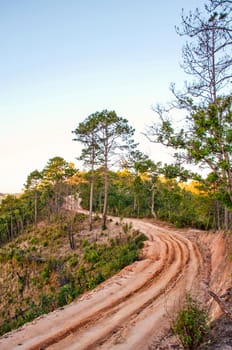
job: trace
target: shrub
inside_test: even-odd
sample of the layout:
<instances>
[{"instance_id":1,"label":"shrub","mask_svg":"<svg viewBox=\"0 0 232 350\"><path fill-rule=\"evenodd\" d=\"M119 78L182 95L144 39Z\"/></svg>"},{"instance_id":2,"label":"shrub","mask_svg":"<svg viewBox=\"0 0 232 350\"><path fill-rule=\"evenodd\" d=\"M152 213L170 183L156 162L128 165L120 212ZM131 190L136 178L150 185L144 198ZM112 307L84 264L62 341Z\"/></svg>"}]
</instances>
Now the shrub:
<instances>
[{"instance_id":1,"label":"shrub","mask_svg":"<svg viewBox=\"0 0 232 350\"><path fill-rule=\"evenodd\" d=\"M172 327L174 334L178 336L180 341L185 349L192 350L197 349L203 338L207 330L208 314L205 308L204 308L196 301L192 297L188 292L185 299L185 303L182 309L178 312L176 320L173 323Z\"/></svg>"},{"instance_id":2,"label":"shrub","mask_svg":"<svg viewBox=\"0 0 232 350\"><path fill-rule=\"evenodd\" d=\"M34 245L34 244L38 244L39 243L39 239L36 237L31 237L29 241L30 243Z\"/></svg>"},{"instance_id":3,"label":"shrub","mask_svg":"<svg viewBox=\"0 0 232 350\"><path fill-rule=\"evenodd\" d=\"M97 262L98 260L99 262L100 256L99 251L92 245L90 246L85 248L84 251L84 257L86 261L93 264Z\"/></svg>"},{"instance_id":4,"label":"shrub","mask_svg":"<svg viewBox=\"0 0 232 350\"><path fill-rule=\"evenodd\" d=\"M77 266L78 262L78 258L77 255L72 255L74 256L71 256L69 260L69 264L71 268Z\"/></svg>"},{"instance_id":5,"label":"shrub","mask_svg":"<svg viewBox=\"0 0 232 350\"><path fill-rule=\"evenodd\" d=\"M135 243L138 244L139 242L143 242L147 240L148 239L144 233L139 233L134 239Z\"/></svg>"},{"instance_id":6,"label":"shrub","mask_svg":"<svg viewBox=\"0 0 232 350\"><path fill-rule=\"evenodd\" d=\"M54 297L52 293L48 294L45 293L41 293L39 296L40 301L39 304L40 307L44 314L52 310L52 308L54 301Z\"/></svg>"},{"instance_id":7,"label":"shrub","mask_svg":"<svg viewBox=\"0 0 232 350\"><path fill-rule=\"evenodd\" d=\"M75 296L72 286L70 284L66 284L60 288L58 292L57 299L58 306L61 307L65 305L71 303Z\"/></svg>"},{"instance_id":8,"label":"shrub","mask_svg":"<svg viewBox=\"0 0 232 350\"><path fill-rule=\"evenodd\" d=\"M50 267L48 263L45 263L41 272L41 276L42 280L46 283L48 280L50 276L51 271Z\"/></svg>"}]
</instances>

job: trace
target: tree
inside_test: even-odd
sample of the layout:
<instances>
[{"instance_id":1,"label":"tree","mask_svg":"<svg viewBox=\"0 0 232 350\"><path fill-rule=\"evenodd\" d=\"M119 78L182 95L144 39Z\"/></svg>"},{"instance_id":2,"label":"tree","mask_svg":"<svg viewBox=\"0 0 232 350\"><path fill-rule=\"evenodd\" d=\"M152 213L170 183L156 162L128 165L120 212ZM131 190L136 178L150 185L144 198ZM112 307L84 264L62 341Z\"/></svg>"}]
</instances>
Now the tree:
<instances>
[{"instance_id":1,"label":"tree","mask_svg":"<svg viewBox=\"0 0 232 350\"><path fill-rule=\"evenodd\" d=\"M225 14L227 17L227 22L230 22L231 20L231 9L232 1L230 0L209 0L209 5L205 5L206 10L212 13L213 11L215 15L220 16L220 18L225 18ZM223 27L221 24L220 28L223 29L227 28L226 29L226 30L232 32L232 28L230 27L229 29L228 24L225 24L227 25ZM220 11L219 13L217 12Z\"/></svg>"},{"instance_id":2,"label":"tree","mask_svg":"<svg viewBox=\"0 0 232 350\"><path fill-rule=\"evenodd\" d=\"M209 6L205 5L205 14L201 13L199 9L196 9L195 12L190 12L187 16L182 12L182 21L180 27L176 27L177 33L181 36L186 36L191 40L184 45L182 52L182 56L183 60L182 67L185 72L193 77L194 81L190 83L185 83L185 88L184 92L177 92L173 83L171 86L171 90L177 98L180 105L186 107L193 98L197 98L203 103L215 103L217 98L224 90L230 81L232 76L232 60L231 56L232 48L232 36L231 1L211 0Z\"/></svg>"},{"instance_id":3,"label":"tree","mask_svg":"<svg viewBox=\"0 0 232 350\"><path fill-rule=\"evenodd\" d=\"M22 199L13 195L7 195L2 201L0 208L0 243L11 239L19 234L23 231L25 222L25 218L27 209L24 204Z\"/></svg>"},{"instance_id":4,"label":"tree","mask_svg":"<svg viewBox=\"0 0 232 350\"><path fill-rule=\"evenodd\" d=\"M134 211L138 206L137 211L139 215L139 191L143 198L144 196L144 183L141 179L141 177L146 175L149 180L151 195L151 212L152 216L156 218L155 207L154 207L156 183L158 178L158 175L162 173L161 168L161 162L154 163L149 157L138 150L130 152L129 159L124 161L124 165L131 170L134 175Z\"/></svg>"},{"instance_id":5,"label":"tree","mask_svg":"<svg viewBox=\"0 0 232 350\"><path fill-rule=\"evenodd\" d=\"M224 204L228 209L232 209L232 109L232 95L224 98L218 98L215 105L213 102L206 107L201 107L192 105L192 113L186 117L186 122L182 128L177 130L175 123L170 120L169 116L162 115L162 118L159 124L155 123L150 127L150 137L155 142L161 143L176 150L175 156L185 162L202 166L209 169L210 173L207 180L211 180L211 184L217 185L217 196Z\"/></svg>"},{"instance_id":6,"label":"tree","mask_svg":"<svg viewBox=\"0 0 232 350\"><path fill-rule=\"evenodd\" d=\"M100 153L99 151L98 160L102 163L104 170L104 193L103 216L103 228L106 228L107 213L108 181L108 170L110 163L119 155L118 152L120 152L120 157L124 151L127 151L132 149L136 146L132 138L134 134L134 130L128 123L127 119L120 117L118 117L115 111L111 111L103 110L102 112L98 112L96 115L98 127L97 130L97 137Z\"/></svg>"},{"instance_id":7,"label":"tree","mask_svg":"<svg viewBox=\"0 0 232 350\"><path fill-rule=\"evenodd\" d=\"M68 188L68 181L76 174L77 170L72 163L69 163L61 157L56 156L50 159L47 164L41 172L42 176L42 185L47 188L47 192L50 192L51 202L51 209L58 213L59 208L62 204L64 196L68 194L64 191Z\"/></svg>"},{"instance_id":8,"label":"tree","mask_svg":"<svg viewBox=\"0 0 232 350\"><path fill-rule=\"evenodd\" d=\"M225 227L228 215L227 209L232 209L232 199L231 130L231 100L230 91L232 72L232 61L231 57L232 37L231 1L211 0L209 4L205 6L205 13L203 14L197 9L186 17L182 11L182 19L181 28L177 28L177 34L189 37L191 42L186 44L183 49L183 68L186 73L194 77L195 81L186 84L186 89L182 92L177 92L174 83L171 88L175 97L170 109L158 106L154 110L159 118L148 129L147 137L154 142L160 143L168 147L172 147L176 152L174 156L179 164L188 163L205 167L211 172L208 180L214 188L217 196L225 206ZM180 126L172 116L173 108L184 109L185 115ZM220 97L222 93L226 94Z\"/></svg>"},{"instance_id":9,"label":"tree","mask_svg":"<svg viewBox=\"0 0 232 350\"><path fill-rule=\"evenodd\" d=\"M86 165L90 166L91 172L90 180L89 215L89 230L92 231L92 221L93 201L94 181L94 177L95 165L97 162L97 156L100 150L98 145L96 132L97 128L97 114L92 114L85 119L84 122L79 123L78 127L73 131L72 131L75 135L74 141L81 142L84 147L79 158L81 160L83 160Z\"/></svg>"},{"instance_id":10,"label":"tree","mask_svg":"<svg viewBox=\"0 0 232 350\"><path fill-rule=\"evenodd\" d=\"M27 178L27 181L25 185L26 190L31 190L34 196L34 222L35 226L37 225L38 209L38 186L42 179L42 174L37 170L35 170L29 174Z\"/></svg>"},{"instance_id":11,"label":"tree","mask_svg":"<svg viewBox=\"0 0 232 350\"><path fill-rule=\"evenodd\" d=\"M110 111L104 110L101 112L97 112L89 116L83 124L83 138L81 138L79 131L79 127L73 132L77 134L77 140L81 141L86 146L82 154L83 158L87 160L92 165L96 163L96 162L102 166L104 170L104 189L103 212L103 228L106 228L107 210L108 188L108 171L110 164L113 160L117 163L117 157L124 152L135 147L134 141L131 139L134 133L134 129L128 125L128 121L124 118L118 117L115 111Z\"/></svg>"}]
</instances>

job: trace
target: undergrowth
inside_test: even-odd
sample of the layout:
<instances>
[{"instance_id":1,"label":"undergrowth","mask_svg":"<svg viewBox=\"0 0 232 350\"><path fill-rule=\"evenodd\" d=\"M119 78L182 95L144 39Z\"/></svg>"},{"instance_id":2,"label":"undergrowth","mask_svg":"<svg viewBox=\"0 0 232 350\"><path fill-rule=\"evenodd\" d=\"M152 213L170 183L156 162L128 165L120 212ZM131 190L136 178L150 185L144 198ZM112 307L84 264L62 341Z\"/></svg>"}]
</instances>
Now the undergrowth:
<instances>
[{"instance_id":1,"label":"undergrowth","mask_svg":"<svg viewBox=\"0 0 232 350\"><path fill-rule=\"evenodd\" d=\"M43 227L34 234L27 233L25 237L17 243L11 243L0 250L0 287L2 291L0 298L0 336L34 319L40 315L50 312L71 302L77 297L96 286L139 258L139 253L146 238L143 234L127 232L122 235L103 241L96 242L89 239L76 238L76 249L72 250L68 245L67 233L55 223L47 228ZM67 241L66 246L63 244Z\"/></svg>"},{"instance_id":2,"label":"undergrowth","mask_svg":"<svg viewBox=\"0 0 232 350\"><path fill-rule=\"evenodd\" d=\"M172 328L175 335L177 335L181 343L185 349L192 350L198 349L199 346L202 341L204 336L206 333L208 328L207 323L208 325L208 315L207 310L203 307L201 305L198 301L194 300L190 294L186 292L185 302L183 308L177 313L177 317L173 323Z\"/></svg>"}]
</instances>

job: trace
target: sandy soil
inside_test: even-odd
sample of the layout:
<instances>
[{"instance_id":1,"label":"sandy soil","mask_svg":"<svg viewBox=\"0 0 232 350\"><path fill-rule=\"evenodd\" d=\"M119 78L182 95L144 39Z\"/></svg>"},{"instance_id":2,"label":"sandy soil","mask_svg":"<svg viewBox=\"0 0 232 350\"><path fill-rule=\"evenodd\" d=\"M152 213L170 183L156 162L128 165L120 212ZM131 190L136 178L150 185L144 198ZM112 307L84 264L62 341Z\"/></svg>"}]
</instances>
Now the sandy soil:
<instances>
[{"instance_id":1,"label":"sandy soil","mask_svg":"<svg viewBox=\"0 0 232 350\"><path fill-rule=\"evenodd\" d=\"M207 301L207 291L210 273L210 264L196 242L197 231L192 230L186 233L143 220L127 219L133 224L133 228L145 233L149 239L145 244L142 259L127 267L108 281L104 282L91 292L85 294L71 304L39 318L17 330L7 334L0 339L0 350L40 350L44 349L53 350L83 350L100 349L135 350L160 349L157 345L167 336L174 314L179 307L187 290L205 302Z\"/></svg>"}]
</instances>

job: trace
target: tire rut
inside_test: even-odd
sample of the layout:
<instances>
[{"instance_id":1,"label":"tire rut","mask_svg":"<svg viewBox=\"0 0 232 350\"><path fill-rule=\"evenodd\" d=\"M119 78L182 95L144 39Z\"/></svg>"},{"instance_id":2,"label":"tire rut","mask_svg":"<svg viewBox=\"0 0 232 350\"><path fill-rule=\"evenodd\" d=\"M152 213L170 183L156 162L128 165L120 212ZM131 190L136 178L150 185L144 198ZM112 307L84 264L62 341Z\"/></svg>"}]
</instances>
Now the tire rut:
<instances>
[{"instance_id":1,"label":"tire rut","mask_svg":"<svg viewBox=\"0 0 232 350\"><path fill-rule=\"evenodd\" d=\"M147 281L143 287L138 289L131 295L126 298L115 307L111 307L104 316L98 317L98 319L93 321L95 332L98 328L98 333L99 335L96 340L93 340L92 329L85 329L81 332L70 335L74 340L74 349L76 345L75 339L78 338L78 349L95 349L102 344L106 343L111 336L119 333L122 327L121 324L124 323L128 324L128 322L133 323L136 317L145 309L146 309L156 301L165 293L169 292L176 284L183 273L182 269L188 264L190 257L188 246L185 242L181 241L174 237L165 237L161 234L158 239L166 245L166 253L163 258L166 262L158 272ZM167 273L167 269L171 266L176 272L166 282L159 290L154 283L158 284L160 279ZM128 303L134 303L133 299L137 298L138 294L140 301L137 300L135 308L125 313L126 307L128 307ZM148 294L148 290L152 288L152 296L148 298L145 297L145 293ZM58 349L60 345L59 343L58 347L52 346L48 349ZM120 312L123 308L123 317L118 316ZM111 321L116 317L116 323ZM91 341L86 342L86 338L91 339ZM110 327L106 326L110 323ZM104 328L104 332L100 331ZM65 343L61 346L65 347ZM143 301L143 296L146 299ZM83 339L83 345L82 342L82 337Z\"/></svg>"},{"instance_id":2,"label":"tire rut","mask_svg":"<svg viewBox=\"0 0 232 350\"><path fill-rule=\"evenodd\" d=\"M197 245L175 232L147 223L136 220L127 220L133 222L133 226L146 234L150 240L145 243L143 260L136 262L99 286L93 291L87 293L75 303L53 313L43 317L24 327L18 341L18 346L5 347L4 350L18 349L23 350L37 350L46 349L51 350L66 349L71 350L122 349L127 341L126 349L134 349L141 342L144 335L139 335L137 331L139 325L147 324L147 320L153 319L151 323L144 332L149 339L152 327L159 324L165 313L165 304L167 299L171 310L175 305L175 296L183 294L183 288L191 288L193 284L197 282L203 268L203 260ZM36 334L36 328L45 321L49 329L41 328L41 334ZM29 328L31 332L31 338L24 337L24 328L26 333Z\"/></svg>"}]
</instances>

